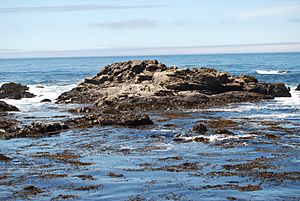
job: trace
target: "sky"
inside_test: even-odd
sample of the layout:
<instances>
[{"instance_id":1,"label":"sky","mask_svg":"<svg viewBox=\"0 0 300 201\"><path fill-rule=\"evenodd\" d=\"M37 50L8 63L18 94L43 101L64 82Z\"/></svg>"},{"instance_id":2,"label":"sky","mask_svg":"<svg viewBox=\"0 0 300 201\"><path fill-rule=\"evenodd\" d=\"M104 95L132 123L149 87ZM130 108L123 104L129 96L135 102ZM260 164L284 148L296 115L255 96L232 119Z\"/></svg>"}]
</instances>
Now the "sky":
<instances>
[{"instance_id":1,"label":"sky","mask_svg":"<svg viewBox=\"0 0 300 201\"><path fill-rule=\"evenodd\" d=\"M137 55L184 54L236 53L255 52L300 52L300 0L156 0L32 0L0 0L0 58L21 57L46 57L69 56L102 56Z\"/></svg>"}]
</instances>

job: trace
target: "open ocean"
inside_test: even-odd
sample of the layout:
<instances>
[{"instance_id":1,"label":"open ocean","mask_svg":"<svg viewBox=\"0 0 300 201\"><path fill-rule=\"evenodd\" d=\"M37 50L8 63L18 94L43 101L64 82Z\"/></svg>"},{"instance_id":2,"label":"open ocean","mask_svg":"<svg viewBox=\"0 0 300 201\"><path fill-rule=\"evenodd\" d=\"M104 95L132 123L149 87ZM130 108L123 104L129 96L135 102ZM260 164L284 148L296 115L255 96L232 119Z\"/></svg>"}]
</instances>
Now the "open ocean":
<instances>
[{"instance_id":1,"label":"open ocean","mask_svg":"<svg viewBox=\"0 0 300 201\"><path fill-rule=\"evenodd\" d=\"M245 74L255 76L259 81L270 82L283 82L291 88L292 98L280 98L254 103L231 104L224 107L216 107L200 110L179 111L182 115L177 118L170 118L167 123L177 125L171 128L165 126L166 122L155 121L162 118L153 114L149 114L158 126L145 130L111 127L99 127L63 132L57 135L40 138L24 138L5 140L0 140L0 152L14 159L8 163L0 163L0 196L0 200L23 200L16 192L29 185L37 186L45 191L41 194L33 195L32 200L45 200L58 199L60 195L67 195L75 200L219 200L300 200L300 91L295 91L296 86L300 83L300 53L267 53L263 54L235 54L199 55L148 56L110 57L54 58L16 59L0 59L0 83L15 82L27 85L37 97L31 99L13 100L4 100L22 110L12 114L25 125L33 121L59 121L73 116L65 110L73 105L59 105L52 103L40 103L40 100L47 98L54 100L63 92L71 89L86 77L95 76L103 66L116 62L137 59L155 59L169 66L175 65L182 68L210 67L233 74ZM222 118L238 122L239 129L233 128L232 131L245 138L244 140L219 136L211 136L211 142L207 144L198 142L180 143L173 141L172 135L188 132L199 121L217 120ZM298 179L278 179L275 175L273 180L258 175L223 175L215 173L223 170L224 165L235 163L245 163L258 158L266 159L268 166L257 171L298 175ZM92 165L76 166L48 158L39 157L40 153L56 154L64 151L75 153L82 162L88 162ZM195 171L167 171L158 168L192 162L198 164L199 169ZM249 185L259 185L261 189L253 191L243 191L235 185L244 186ZM272 134L280 137L276 139L265 138L265 134ZM124 176L116 177L108 176L111 171ZM84 186L94 187L88 190L78 190ZM155 135L163 136L158 139L149 137ZM1 179L3 175L9 176L6 180ZM149 164L155 168L147 168ZM84 175L88 177L81 177L77 175Z\"/></svg>"}]
</instances>

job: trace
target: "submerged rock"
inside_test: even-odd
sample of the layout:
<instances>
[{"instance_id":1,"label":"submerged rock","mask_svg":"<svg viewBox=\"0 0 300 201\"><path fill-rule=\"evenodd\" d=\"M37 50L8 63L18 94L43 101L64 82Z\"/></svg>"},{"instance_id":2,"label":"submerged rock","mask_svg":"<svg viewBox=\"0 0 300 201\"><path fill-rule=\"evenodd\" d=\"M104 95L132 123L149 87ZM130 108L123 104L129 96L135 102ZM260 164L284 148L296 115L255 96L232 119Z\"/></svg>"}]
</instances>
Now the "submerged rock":
<instances>
[{"instance_id":1,"label":"submerged rock","mask_svg":"<svg viewBox=\"0 0 300 201\"><path fill-rule=\"evenodd\" d=\"M202 134L206 132L207 131L207 127L203 124L202 123L195 125L192 129L192 131L200 133L202 133Z\"/></svg>"},{"instance_id":2,"label":"submerged rock","mask_svg":"<svg viewBox=\"0 0 300 201\"><path fill-rule=\"evenodd\" d=\"M142 61L130 61L115 63L104 67L102 71L92 78L87 78L75 88L68 92L61 94L57 100L57 103L93 103L100 108L104 109L111 108L115 108L126 111L133 110L153 110L168 109L191 108L201 108L214 105L222 105L230 103L249 101L257 101L263 99L268 99L280 96L290 96L290 93L283 83L260 83L255 77L246 75L234 76L226 72L220 72L214 69L208 68L180 69L176 67L168 67L164 64L160 64L157 60L146 60Z\"/></svg>"},{"instance_id":3,"label":"submerged rock","mask_svg":"<svg viewBox=\"0 0 300 201\"><path fill-rule=\"evenodd\" d=\"M15 111L19 111L19 109L17 107L10 105L3 101L0 101L0 112Z\"/></svg>"},{"instance_id":4,"label":"submerged rock","mask_svg":"<svg viewBox=\"0 0 300 201\"><path fill-rule=\"evenodd\" d=\"M13 82L9 82L11 83L6 83L1 86L0 89L0 99L8 98L9 99L16 99L27 98L31 98L35 97L35 95L29 92L28 93L29 87L21 85Z\"/></svg>"}]
</instances>

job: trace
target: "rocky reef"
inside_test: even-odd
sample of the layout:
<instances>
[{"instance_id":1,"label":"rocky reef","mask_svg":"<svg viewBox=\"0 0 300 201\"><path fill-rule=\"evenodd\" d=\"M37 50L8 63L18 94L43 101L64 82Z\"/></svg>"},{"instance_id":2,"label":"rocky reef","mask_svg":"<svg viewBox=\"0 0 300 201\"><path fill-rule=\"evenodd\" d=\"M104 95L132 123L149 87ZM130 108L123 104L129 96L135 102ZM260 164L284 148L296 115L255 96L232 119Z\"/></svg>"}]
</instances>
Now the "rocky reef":
<instances>
[{"instance_id":1,"label":"rocky reef","mask_svg":"<svg viewBox=\"0 0 300 201\"><path fill-rule=\"evenodd\" d=\"M13 99L30 98L36 97L35 96L35 95L29 92L28 93L29 87L25 86L22 85L17 83L11 82L12 83L7 83L3 84L0 88L0 99L6 99L4 98Z\"/></svg>"},{"instance_id":2,"label":"rocky reef","mask_svg":"<svg viewBox=\"0 0 300 201\"><path fill-rule=\"evenodd\" d=\"M290 97L291 95L287 87L282 83L265 83L259 82L255 77L244 75L235 76L225 72L221 72L211 68L203 68L183 69L175 67L168 67L164 64L159 63L157 60L148 60L138 61L130 61L115 63L104 67L102 71L92 78L87 78L75 88L68 92L61 94L57 100L57 103L93 103L99 108L115 108L119 110L126 111L135 110L144 111L166 109L193 108L200 108L209 106L224 105L230 103L249 101L256 101L264 99L271 99L275 97Z\"/></svg>"},{"instance_id":3,"label":"rocky reef","mask_svg":"<svg viewBox=\"0 0 300 201\"><path fill-rule=\"evenodd\" d=\"M94 105L70 110L72 112L81 115L80 117L52 123L34 122L31 124L19 127L20 122L7 117L2 117L0 122L1 138L22 137L27 137L53 134L70 129L83 128L95 126L104 126L108 125L134 127L154 124L153 122L145 112L162 111L173 109L180 109L201 108L213 106L225 105L229 103L248 102L253 102L265 99L271 99L275 97L287 97L291 96L287 87L282 83L265 83L259 82L255 77L244 75L235 76L225 72L221 72L211 68L204 68L182 69L175 67L168 67L164 64L159 63L157 60L146 60L142 61L130 61L115 63L104 67L102 71L92 78L87 78L81 83L70 91L61 94L57 100L57 103L91 103ZM10 98L17 99L34 97L35 95L28 92L28 87L20 84L12 83L2 84L0 91L0 98ZM18 111L18 108L7 104L1 100L0 105L0 111ZM200 134L206 131L205 125L200 124L192 129Z\"/></svg>"}]
</instances>

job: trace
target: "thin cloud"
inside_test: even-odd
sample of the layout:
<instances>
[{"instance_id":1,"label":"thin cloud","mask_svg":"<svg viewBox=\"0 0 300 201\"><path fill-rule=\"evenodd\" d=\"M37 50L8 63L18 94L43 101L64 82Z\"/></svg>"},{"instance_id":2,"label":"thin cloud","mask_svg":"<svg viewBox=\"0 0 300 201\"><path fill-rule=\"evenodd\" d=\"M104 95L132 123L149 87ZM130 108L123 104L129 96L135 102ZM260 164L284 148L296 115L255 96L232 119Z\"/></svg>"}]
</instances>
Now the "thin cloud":
<instances>
[{"instance_id":1,"label":"thin cloud","mask_svg":"<svg viewBox=\"0 0 300 201\"><path fill-rule=\"evenodd\" d=\"M91 27L101 28L108 29L144 29L153 27L158 26L159 23L156 21L148 19L134 19L132 20L113 21L102 22L96 23L89 23L88 25Z\"/></svg>"},{"instance_id":2,"label":"thin cloud","mask_svg":"<svg viewBox=\"0 0 300 201\"><path fill-rule=\"evenodd\" d=\"M300 11L300 6L298 3L297 5L293 5L279 6L274 7L262 8L250 11L245 13L242 13L238 16L250 18L255 17L261 17L274 16L278 16L288 14L293 12Z\"/></svg>"},{"instance_id":3,"label":"thin cloud","mask_svg":"<svg viewBox=\"0 0 300 201\"><path fill-rule=\"evenodd\" d=\"M26 7L14 7L0 8L0 13L13 13L34 12L46 12L50 13L65 12L70 12L89 11L95 11L112 10L116 10L137 9L146 9L150 8L165 7L162 5L121 5L117 6L107 5L65 5L61 6L46 6Z\"/></svg>"},{"instance_id":4,"label":"thin cloud","mask_svg":"<svg viewBox=\"0 0 300 201\"><path fill-rule=\"evenodd\" d=\"M95 49L68 50L59 50L47 51L43 50L39 51L28 51L4 52L0 52L0 58L9 58L44 57L71 57L94 56L120 56L153 55L160 55L183 54L212 54L235 53L242 53L277 52L300 52L300 42L291 43L277 43L255 44L247 44L225 45L198 46L181 46L159 47L135 47L131 46L117 47L111 47Z\"/></svg>"}]
</instances>

